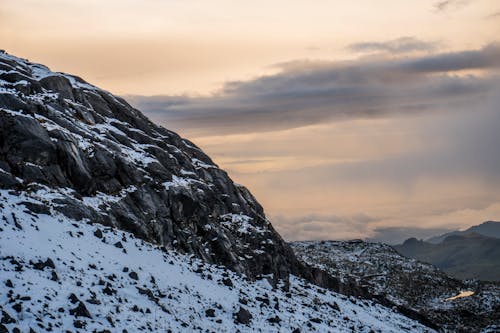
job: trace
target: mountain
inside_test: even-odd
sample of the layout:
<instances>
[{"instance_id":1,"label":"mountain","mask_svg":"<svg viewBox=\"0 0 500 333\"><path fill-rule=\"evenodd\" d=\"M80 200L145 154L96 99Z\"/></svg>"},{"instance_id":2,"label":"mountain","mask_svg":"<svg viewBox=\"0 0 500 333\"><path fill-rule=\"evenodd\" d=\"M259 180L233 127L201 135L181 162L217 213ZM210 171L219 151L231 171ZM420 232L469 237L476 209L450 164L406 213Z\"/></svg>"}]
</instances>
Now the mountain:
<instances>
[{"instance_id":1,"label":"mountain","mask_svg":"<svg viewBox=\"0 0 500 333\"><path fill-rule=\"evenodd\" d=\"M0 271L0 332L38 332L45 331L118 332L151 331L155 332L258 331L336 331L431 332L429 328L373 301L334 293L341 285L337 278L301 262L268 221L261 206L246 188L237 184L193 143L168 130L154 124L123 100L74 76L50 71L47 67L0 52ZM345 283L342 290L348 294L357 294L357 288L349 289ZM312 282L331 289L323 289Z\"/></svg>"},{"instance_id":2,"label":"mountain","mask_svg":"<svg viewBox=\"0 0 500 333\"><path fill-rule=\"evenodd\" d=\"M252 278L270 274L277 280L288 277L289 273L298 271L300 266L292 252L265 217L263 209L247 189L237 184L193 143L153 123L122 99L87 83L76 76L53 72L43 65L36 64L2 53L0 57L0 187L25 192L44 199L44 205L29 204L26 208L35 213L54 210L76 220L93 222L126 230L150 242L194 254L207 262L225 265Z\"/></svg>"},{"instance_id":3,"label":"mountain","mask_svg":"<svg viewBox=\"0 0 500 333\"><path fill-rule=\"evenodd\" d=\"M347 332L358 331L399 332L403 331L430 332L426 327L376 303L338 294L316 286L294 276L290 278L289 291L273 287L267 279L252 281L223 267L207 263L191 255L182 254L144 241L127 232L93 223L81 223L53 210L48 214L34 213L26 208L26 203L40 204L42 199L35 199L28 193L0 190L3 208L0 215L0 332L139 332Z\"/></svg>"},{"instance_id":4,"label":"mountain","mask_svg":"<svg viewBox=\"0 0 500 333\"><path fill-rule=\"evenodd\" d=\"M443 240L449 236L459 235L467 235L473 233L479 234L487 237L500 238L500 222L492 221L486 221L479 225L475 225L463 231L454 231L446 233L441 235L428 238L426 241L427 242L435 244L441 243Z\"/></svg>"},{"instance_id":5,"label":"mountain","mask_svg":"<svg viewBox=\"0 0 500 333\"><path fill-rule=\"evenodd\" d=\"M468 234L456 234L447 236L441 243L434 244L412 238L407 240L402 244L394 247L399 253L405 256L430 263L442 269L449 274L460 279L476 279L488 281L500 281L500 239L487 237L476 233Z\"/></svg>"},{"instance_id":6,"label":"mountain","mask_svg":"<svg viewBox=\"0 0 500 333\"><path fill-rule=\"evenodd\" d=\"M391 246L379 243L372 243L356 240L354 241L324 241L294 242L290 244L299 258L312 265L325 270L331 274L340 277L341 281L353 281L376 297L389 300L394 304L411 309L423 315L449 332L478 332L495 331L496 324L500 323L500 283L486 283L478 281L462 281L454 278L432 265L402 256ZM460 295L464 291L473 291L471 296L452 299L455 295Z\"/></svg>"}]
</instances>

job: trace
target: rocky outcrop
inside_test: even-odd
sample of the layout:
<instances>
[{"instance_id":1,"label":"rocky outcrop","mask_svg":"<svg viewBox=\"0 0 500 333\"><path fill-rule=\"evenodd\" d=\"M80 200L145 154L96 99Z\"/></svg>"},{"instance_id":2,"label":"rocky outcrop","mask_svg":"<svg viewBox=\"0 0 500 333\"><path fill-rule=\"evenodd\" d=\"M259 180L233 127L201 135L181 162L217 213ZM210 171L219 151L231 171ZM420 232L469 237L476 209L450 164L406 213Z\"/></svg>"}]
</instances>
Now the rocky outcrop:
<instances>
[{"instance_id":1,"label":"rocky outcrop","mask_svg":"<svg viewBox=\"0 0 500 333\"><path fill-rule=\"evenodd\" d=\"M71 218L92 223L99 223L130 231L145 240L197 256L208 262L224 265L251 278L262 276L272 277L275 283L280 279L287 279L290 272L302 272L302 266L296 259L293 253L266 218L262 207L245 187L234 183L210 158L191 142L164 128L156 125L122 99L87 83L78 77L50 71L47 67L0 52L0 188L24 192L43 201L46 207L27 202L26 208L36 214L63 214Z\"/></svg>"}]
</instances>

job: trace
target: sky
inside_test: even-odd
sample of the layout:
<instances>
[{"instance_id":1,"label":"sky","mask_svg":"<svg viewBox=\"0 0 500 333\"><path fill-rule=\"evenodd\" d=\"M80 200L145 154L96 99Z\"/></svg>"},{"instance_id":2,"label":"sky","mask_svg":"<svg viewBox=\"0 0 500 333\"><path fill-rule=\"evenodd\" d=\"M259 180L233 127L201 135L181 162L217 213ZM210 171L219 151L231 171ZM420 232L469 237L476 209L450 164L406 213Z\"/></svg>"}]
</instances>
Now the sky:
<instances>
[{"instance_id":1,"label":"sky","mask_svg":"<svg viewBox=\"0 0 500 333\"><path fill-rule=\"evenodd\" d=\"M248 187L261 203L276 229L288 240L365 238L393 243L412 237L424 238L453 229L463 229L487 220L500 220L500 37L500 2L489 0L401 1L255 0L107 0L3 0L0 5L0 47L10 53L48 65L51 69L75 74L96 85L124 97L154 121L187 137L201 147L236 181Z\"/></svg>"}]
</instances>

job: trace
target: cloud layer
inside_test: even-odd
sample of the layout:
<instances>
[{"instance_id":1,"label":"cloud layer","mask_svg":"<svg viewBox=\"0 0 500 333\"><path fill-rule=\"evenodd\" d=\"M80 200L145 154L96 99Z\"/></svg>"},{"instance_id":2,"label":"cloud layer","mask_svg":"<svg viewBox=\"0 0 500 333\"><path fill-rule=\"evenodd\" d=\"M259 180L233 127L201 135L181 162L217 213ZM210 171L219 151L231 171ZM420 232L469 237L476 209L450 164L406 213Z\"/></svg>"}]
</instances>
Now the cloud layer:
<instances>
[{"instance_id":1,"label":"cloud layer","mask_svg":"<svg viewBox=\"0 0 500 333\"><path fill-rule=\"evenodd\" d=\"M410 236L425 237L439 231L469 226L490 219L498 219L500 214L500 156L497 151L500 144L500 49L497 43L479 49L408 57L387 55L346 62L316 61L298 61L279 64L280 73L247 81L227 83L220 93L204 97L170 96L134 97L128 99L155 120L190 137L205 150L238 181L248 186L263 204L277 229L289 240L367 238L395 243Z\"/></svg>"},{"instance_id":2,"label":"cloud layer","mask_svg":"<svg viewBox=\"0 0 500 333\"><path fill-rule=\"evenodd\" d=\"M382 42L365 42L355 43L351 44L348 48L352 51L357 52L388 52L394 54L406 53L416 51L432 51L436 50L439 45L439 42L429 42L420 40L414 37L401 37L396 39L388 41Z\"/></svg>"},{"instance_id":3,"label":"cloud layer","mask_svg":"<svg viewBox=\"0 0 500 333\"><path fill-rule=\"evenodd\" d=\"M442 111L479 103L498 83L498 77L490 73L500 68L500 48L498 44L492 44L480 49L410 58L366 60L339 63L326 61L297 61L276 65L281 69L280 73L248 81L227 83L222 91L210 97L128 96L129 101L157 121L175 126L179 129L197 130L195 134L256 132L291 128L320 123L329 121L382 116L388 114L408 115L425 111ZM457 75L465 71L489 71L490 75Z\"/></svg>"}]
</instances>

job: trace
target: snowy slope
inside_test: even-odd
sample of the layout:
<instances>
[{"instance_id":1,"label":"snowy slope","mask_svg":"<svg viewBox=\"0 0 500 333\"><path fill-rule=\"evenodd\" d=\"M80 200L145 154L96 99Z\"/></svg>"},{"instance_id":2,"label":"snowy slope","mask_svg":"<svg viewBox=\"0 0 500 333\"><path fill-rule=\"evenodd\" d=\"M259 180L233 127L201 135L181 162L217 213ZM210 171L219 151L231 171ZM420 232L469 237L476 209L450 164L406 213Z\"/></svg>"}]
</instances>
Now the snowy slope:
<instances>
[{"instance_id":1,"label":"snowy slope","mask_svg":"<svg viewBox=\"0 0 500 333\"><path fill-rule=\"evenodd\" d=\"M123 332L147 331L152 332L236 332L311 332L429 332L432 331L391 310L370 302L348 297L322 289L292 276L290 290L273 289L265 278L254 283L222 267L207 264L192 256L182 255L135 238L132 234L100 225L74 221L52 209L46 214L36 214L24 208L27 202L41 204L39 200L26 193L0 190L1 213L0 223L0 305L2 316L0 330L20 328L22 332L65 331L90 332L94 331ZM245 324L247 312L253 317Z\"/></svg>"}]
</instances>

